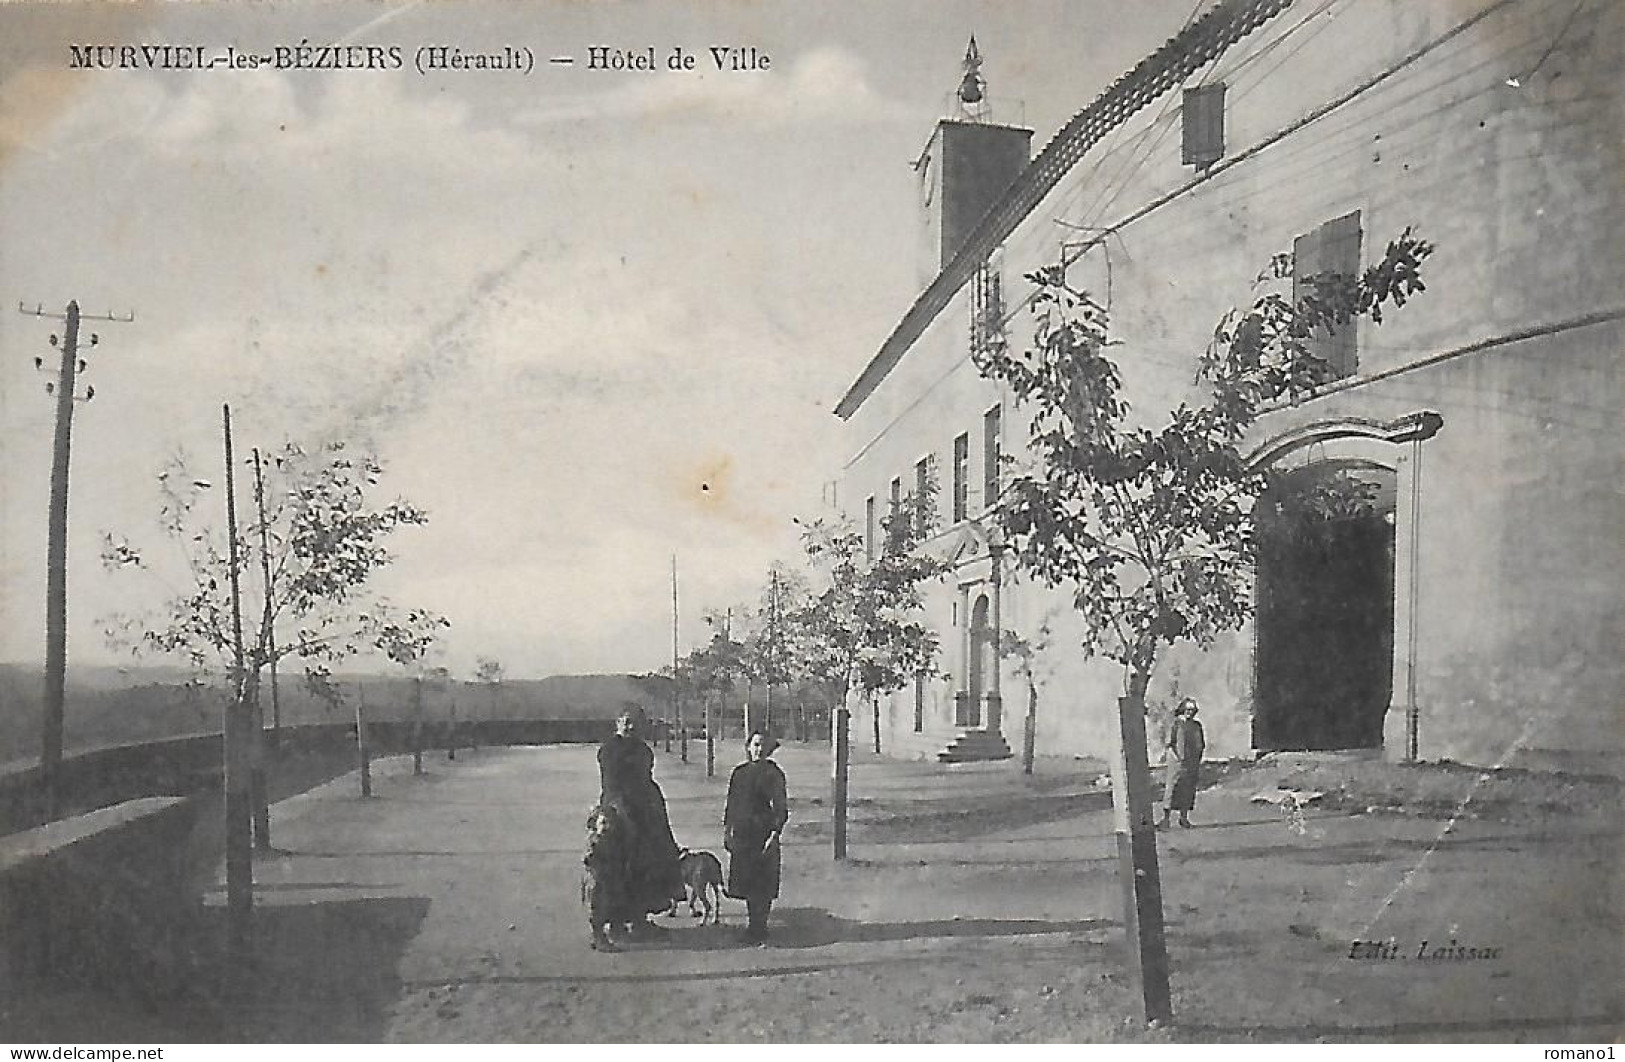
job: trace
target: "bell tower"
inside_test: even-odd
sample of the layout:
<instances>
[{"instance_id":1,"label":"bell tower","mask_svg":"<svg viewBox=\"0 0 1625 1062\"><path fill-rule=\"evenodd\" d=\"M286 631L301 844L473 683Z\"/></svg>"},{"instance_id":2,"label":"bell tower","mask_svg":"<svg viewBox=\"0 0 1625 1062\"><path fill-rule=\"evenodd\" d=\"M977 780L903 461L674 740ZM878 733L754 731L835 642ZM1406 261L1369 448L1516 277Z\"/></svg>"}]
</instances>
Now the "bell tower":
<instances>
[{"instance_id":1,"label":"bell tower","mask_svg":"<svg viewBox=\"0 0 1625 1062\"><path fill-rule=\"evenodd\" d=\"M919 270L923 287L947 264L983 215L993 206L1029 162L1032 129L995 122L995 111L982 70L983 59L973 35L961 64L961 79L914 167L924 238Z\"/></svg>"}]
</instances>

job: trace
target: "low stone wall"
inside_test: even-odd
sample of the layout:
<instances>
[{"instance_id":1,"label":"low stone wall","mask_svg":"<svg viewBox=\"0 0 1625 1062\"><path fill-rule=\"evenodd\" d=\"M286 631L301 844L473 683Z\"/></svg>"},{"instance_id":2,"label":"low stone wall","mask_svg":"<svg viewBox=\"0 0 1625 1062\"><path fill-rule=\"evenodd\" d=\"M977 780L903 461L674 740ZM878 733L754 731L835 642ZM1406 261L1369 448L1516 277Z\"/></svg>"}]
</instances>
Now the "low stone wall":
<instances>
[{"instance_id":1,"label":"low stone wall","mask_svg":"<svg viewBox=\"0 0 1625 1062\"><path fill-rule=\"evenodd\" d=\"M193 794L220 789L223 759L221 734L213 733L88 750L64 758L60 769L59 804L65 816L148 796ZM444 724L424 723L417 737L410 721L386 720L368 723L369 745L373 756L400 754L421 746L424 750L486 746L596 742L613 732L610 720L565 719L561 720L474 720L458 722L454 732ZM0 836L44 823L37 765L0 769ZM318 752L329 758L341 757L355 748L354 727L343 722L282 727L274 756Z\"/></svg>"},{"instance_id":2,"label":"low stone wall","mask_svg":"<svg viewBox=\"0 0 1625 1062\"><path fill-rule=\"evenodd\" d=\"M157 994L178 983L192 961L201 899L190 873L188 850L198 811L196 802L175 796L132 800L0 838L0 994L10 993L18 983L48 978L107 988Z\"/></svg>"}]
</instances>

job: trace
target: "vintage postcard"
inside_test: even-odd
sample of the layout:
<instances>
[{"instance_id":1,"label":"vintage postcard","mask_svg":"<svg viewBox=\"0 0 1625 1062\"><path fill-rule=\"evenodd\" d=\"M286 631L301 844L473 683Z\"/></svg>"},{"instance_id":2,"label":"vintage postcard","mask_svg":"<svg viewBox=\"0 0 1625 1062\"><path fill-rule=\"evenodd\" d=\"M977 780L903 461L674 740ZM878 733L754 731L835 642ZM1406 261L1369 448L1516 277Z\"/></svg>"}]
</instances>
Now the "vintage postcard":
<instances>
[{"instance_id":1,"label":"vintage postcard","mask_svg":"<svg viewBox=\"0 0 1625 1062\"><path fill-rule=\"evenodd\" d=\"M1610 1058L1621 1029L1621 609L1625 7L1607 0L895 0L10 2L0 16L0 1041L19 1044L398 1043L1536 1043L1552 1058Z\"/></svg>"}]
</instances>

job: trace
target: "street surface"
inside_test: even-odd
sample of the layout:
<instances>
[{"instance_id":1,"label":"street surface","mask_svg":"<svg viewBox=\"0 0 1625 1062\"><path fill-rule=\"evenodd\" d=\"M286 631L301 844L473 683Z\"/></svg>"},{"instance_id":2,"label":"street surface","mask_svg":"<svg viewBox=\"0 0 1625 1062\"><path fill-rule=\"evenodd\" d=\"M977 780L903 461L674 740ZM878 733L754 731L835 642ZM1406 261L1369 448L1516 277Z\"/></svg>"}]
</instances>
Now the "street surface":
<instances>
[{"instance_id":1,"label":"street surface","mask_svg":"<svg viewBox=\"0 0 1625 1062\"><path fill-rule=\"evenodd\" d=\"M590 951L578 880L585 814L598 795L591 747L481 749L427 760L427 774L414 778L409 757L375 765L373 799L360 799L354 773L274 806L274 840L284 854L257 864L259 960L252 999L203 998L142 1009L68 996L35 1010L37 1031L83 1039L87 1010L107 1032L173 1040L464 1042L722 1041L1483 1040L1614 1040L1620 1029L1618 819L1612 813L1504 823L1471 818L1471 791L1456 822L1392 814L1290 813L1247 800L1263 783L1264 767L1234 773L1198 798L1195 828L1160 835L1176 1023L1171 1029L1144 1029L1123 961L1114 838L1098 765L1050 760L1029 780L1012 763L946 766L855 757L852 861L837 866L829 859L826 748L788 745L777 753L793 796L781 898L769 947L740 946L743 904L725 899L722 927L700 927L682 911L667 940L609 955ZM719 748L717 777L704 778L703 745L694 742L688 766L660 751L656 767L680 844L720 851L720 813L736 747ZM1493 953L1493 958L1416 959L1421 943ZM1372 957L1355 942L1393 942L1391 958ZM207 896L217 926L224 890Z\"/></svg>"}]
</instances>

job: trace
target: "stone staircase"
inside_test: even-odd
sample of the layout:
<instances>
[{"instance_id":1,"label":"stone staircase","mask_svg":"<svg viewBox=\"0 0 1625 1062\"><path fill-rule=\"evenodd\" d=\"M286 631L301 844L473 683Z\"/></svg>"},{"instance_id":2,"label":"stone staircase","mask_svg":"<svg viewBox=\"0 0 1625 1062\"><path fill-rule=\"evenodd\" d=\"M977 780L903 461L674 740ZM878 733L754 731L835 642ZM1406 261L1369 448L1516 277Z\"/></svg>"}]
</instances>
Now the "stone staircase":
<instances>
[{"instance_id":1,"label":"stone staircase","mask_svg":"<svg viewBox=\"0 0 1625 1062\"><path fill-rule=\"evenodd\" d=\"M959 732L952 742L936 754L936 759L943 763L957 763L991 761L1011 758L1013 753L1001 733L992 733L978 729L964 729Z\"/></svg>"}]
</instances>

